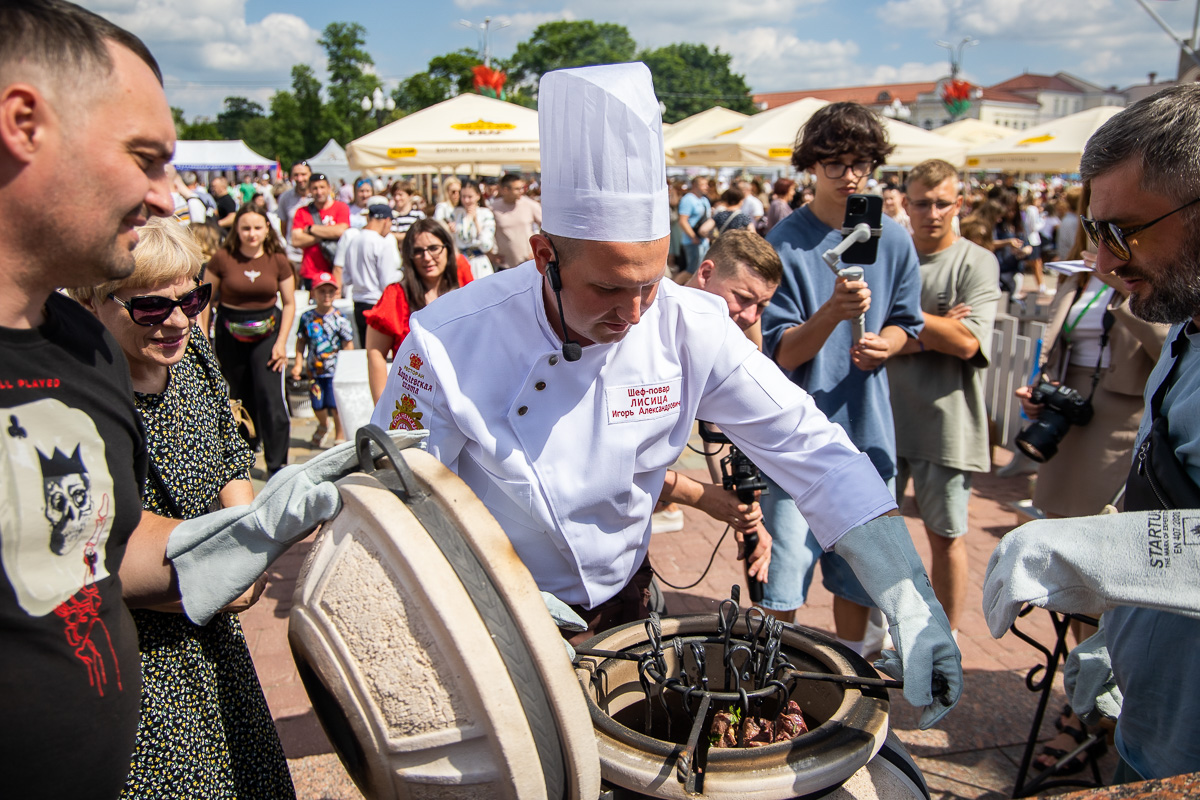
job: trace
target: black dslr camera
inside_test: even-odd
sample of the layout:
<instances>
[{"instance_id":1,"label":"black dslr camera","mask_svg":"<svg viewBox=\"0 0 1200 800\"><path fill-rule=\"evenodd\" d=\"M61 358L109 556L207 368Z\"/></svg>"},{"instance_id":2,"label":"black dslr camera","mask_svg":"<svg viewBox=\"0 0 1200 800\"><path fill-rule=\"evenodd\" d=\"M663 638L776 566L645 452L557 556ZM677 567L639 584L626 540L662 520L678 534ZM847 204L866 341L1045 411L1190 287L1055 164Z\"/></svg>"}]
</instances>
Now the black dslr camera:
<instances>
[{"instance_id":1,"label":"black dslr camera","mask_svg":"<svg viewBox=\"0 0 1200 800\"><path fill-rule=\"evenodd\" d=\"M1055 455L1058 446L1072 425L1084 426L1093 418L1094 410L1089 397L1085 398L1077 391L1065 385L1055 385L1043 379L1032 390L1030 402L1042 406L1037 419L1017 436L1016 443L1027 456L1037 462L1044 463Z\"/></svg>"},{"instance_id":2,"label":"black dslr camera","mask_svg":"<svg viewBox=\"0 0 1200 800\"><path fill-rule=\"evenodd\" d=\"M748 456L744 454L721 432L705 421L698 421L698 428L701 439L708 444L729 445L729 453L720 461L722 472L722 484L725 489L734 493L741 503L748 505L754 502L759 494L767 493L768 488L760 472ZM763 590L759 580L747 576L748 593L752 602L757 603L763 599ZM747 561L758 545L758 536L755 532L743 535L743 549Z\"/></svg>"}]
</instances>

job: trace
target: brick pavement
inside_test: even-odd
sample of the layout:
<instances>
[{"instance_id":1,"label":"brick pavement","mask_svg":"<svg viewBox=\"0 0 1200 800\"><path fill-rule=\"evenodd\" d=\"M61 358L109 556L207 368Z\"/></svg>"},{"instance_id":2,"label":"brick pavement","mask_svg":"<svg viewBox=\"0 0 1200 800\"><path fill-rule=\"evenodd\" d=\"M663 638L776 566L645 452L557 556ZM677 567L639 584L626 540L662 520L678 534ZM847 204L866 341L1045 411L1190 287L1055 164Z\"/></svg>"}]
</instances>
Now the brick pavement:
<instances>
[{"instance_id":1,"label":"brick pavement","mask_svg":"<svg viewBox=\"0 0 1200 800\"><path fill-rule=\"evenodd\" d=\"M966 688L960 704L932 731L918 731L915 711L893 692L892 726L925 773L935 800L992 800L1009 797L1037 699L1024 686L1026 672L1038 661L1033 649L1010 634L997 642L989 634L981 609L981 588L987 560L997 540L1014 526L1015 515L1007 504L1028 496L1027 478L1000 479L994 475L978 476L971 494L968 541L971 577L966 615L959 628ZM361 797L344 772L314 716L296 672L286 640L286 626L296 574L310 545L303 542L275 563L270 571L271 581L262 600L241 617L264 691L280 732L301 800L356 800ZM681 586L698 578L724 528L700 513L685 508L685 530L675 533L654 535L650 558L664 579ZM713 612L740 576L740 564L733 561L737 545L727 536L708 575L691 590L663 589L672 612ZM806 606L797 613L797 623L832 632L831 596L816 579ZM928 565L929 550L922 524L914 515L911 493L902 509L919 553ZM311 436L312 421L298 420L294 426L293 461L307 460L311 452L299 445ZM1023 628L1041 642L1051 642L1052 631L1047 614L1037 611ZM678 466L697 479L708 480L700 457L686 452ZM1054 734L1051 712L1041 731L1042 739ZM1050 708L1058 709L1065 700L1057 687ZM1112 773L1112 753L1102 762L1105 776ZM1006 452L998 453L998 466L1008 458Z\"/></svg>"}]
</instances>

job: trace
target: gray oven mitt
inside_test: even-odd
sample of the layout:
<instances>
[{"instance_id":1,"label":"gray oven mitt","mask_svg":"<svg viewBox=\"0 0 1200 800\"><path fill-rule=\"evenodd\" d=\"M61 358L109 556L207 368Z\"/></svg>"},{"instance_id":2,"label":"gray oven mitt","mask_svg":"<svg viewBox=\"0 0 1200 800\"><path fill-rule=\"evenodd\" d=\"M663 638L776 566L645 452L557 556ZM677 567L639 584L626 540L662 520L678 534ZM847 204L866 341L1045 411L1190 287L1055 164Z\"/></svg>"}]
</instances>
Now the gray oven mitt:
<instances>
[{"instance_id":1,"label":"gray oven mitt","mask_svg":"<svg viewBox=\"0 0 1200 800\"><path fill-rule=\"evenodd\" d=\"M876 666L892 677L904 680L903 696L912 705L923 708L919 727L926 729L937 723L957 702L962 692L963 681L960 652L954 641L946 615L934 594L921 561L916 553L903 518L899 516L881 516L844 534L834 545L833 551L844 558L873 600L890 622L890 632L897 652L887 651Z\"/></svg>"},{"instance_id":2,"label":"gray oven mitt","mask_svg":"<svg viewBox=\"0 0 1200 800\"><path fill-rule=\"evenodd\" d=\"M332 448L302 465L290 465L279 471L249 505L227 508L182 522L171 532L166 551L177 573L185 613L195 623L203 625L230 602L238 597L289 547L338 514L342 507L339 491L333 482L359 468L353 441ZM410 447L424 439L428 432L390 431L389 436L399 449Z\"/></svg>"},{"instance_id":3,"label":"gray oven mitt","mask_svg":"<svg viewBox=\"0 0 1200 800\"><path fill-rule=\"evenodd\" d=\"M1117 606L1143 607L1200 618L1200 510L1157 510L1030 522L1005 535L990 558L983 588L983 609L993 637L1000 638L1011 626L1026 603L1054 611L1098 616Z\"/></svg>"},{"instance_id":4,"label":"gray oven mitt","mask_svg":"<svg viewBox=\"0 0 1200 800\"><path fill-rule=\"evenodd\" d=\"M541 595L548 612L558 628L575 633L587 630L587 624L580 616L561 600L549 592L541 591ZM576 654L573 647L565 637L564 643L569 660L574 661Z\"/></svg>"},{"instance_id":5,"label":"gray oven mitt","mask_svg":"<svg viewBox=\"0 0 1200 800\"><path fill-rule=\"evenodd\" d=\"M1072 709L1085 724L1094 725L1104 718L1115 719L1119 716L1123 701L1123 695L1116 682L1112 669L1110 656L1106 644L1102 618L1098 632L1078 645L1070 654L1063 668L1064 686Z\"/></svg>"}]
</instances>

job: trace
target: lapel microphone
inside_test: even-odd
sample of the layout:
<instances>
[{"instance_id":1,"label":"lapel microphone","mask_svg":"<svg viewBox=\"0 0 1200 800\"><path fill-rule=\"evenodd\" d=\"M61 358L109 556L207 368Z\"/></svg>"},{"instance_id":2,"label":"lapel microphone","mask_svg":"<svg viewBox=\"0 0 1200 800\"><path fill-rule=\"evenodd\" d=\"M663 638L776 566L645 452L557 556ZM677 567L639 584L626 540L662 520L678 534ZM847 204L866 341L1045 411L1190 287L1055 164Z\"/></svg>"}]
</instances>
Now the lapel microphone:
<instances>
[{"instance_id":1,"label":"lapel microphone","mask_svg":"<svg viewBox=\"0 0 1200 800\"><path fill-rule=\"evenodd\" d=\"M546 275L550 282L551 287L556 297L561 326L563 331L564 342L562 346L562 353L565 360L569 362L576 362L581 358L582 348L580 344L572 340L564 318L561 294L562 284L559 270L557 250L547 236L555 257L547 263Z\"/></svg>"}]
</instances>

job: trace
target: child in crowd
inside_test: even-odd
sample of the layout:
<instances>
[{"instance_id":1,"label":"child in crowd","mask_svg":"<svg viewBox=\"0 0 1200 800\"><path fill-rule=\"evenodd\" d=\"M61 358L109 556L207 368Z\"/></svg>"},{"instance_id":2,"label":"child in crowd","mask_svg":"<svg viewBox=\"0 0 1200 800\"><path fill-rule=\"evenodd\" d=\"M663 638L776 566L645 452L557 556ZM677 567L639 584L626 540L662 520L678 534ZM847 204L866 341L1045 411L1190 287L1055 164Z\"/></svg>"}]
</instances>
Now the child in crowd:
<instances>
[{"instance_id":1,"label":"child in crowd","mask_svg":"<svg viewBox=\"0 0 1200 800\"><path fill-rule=\"evenodd\" d=\"M333 386L338 351L353 349L353 329L348 319L332 306L338 290L337 282L331 273L321 273L313 282L312 293L316 306L301 315L296 343L296 357L292 372L292 378L299 381L304 364L312 381L311 394L312 407L319 423L311 442L314 448L320 448L329 429L328 420L332 410L335 444L346 440L337 410Z\"/></svg>"}]
</instances>

